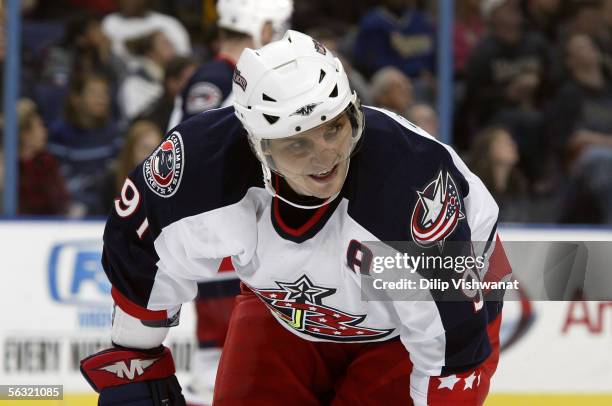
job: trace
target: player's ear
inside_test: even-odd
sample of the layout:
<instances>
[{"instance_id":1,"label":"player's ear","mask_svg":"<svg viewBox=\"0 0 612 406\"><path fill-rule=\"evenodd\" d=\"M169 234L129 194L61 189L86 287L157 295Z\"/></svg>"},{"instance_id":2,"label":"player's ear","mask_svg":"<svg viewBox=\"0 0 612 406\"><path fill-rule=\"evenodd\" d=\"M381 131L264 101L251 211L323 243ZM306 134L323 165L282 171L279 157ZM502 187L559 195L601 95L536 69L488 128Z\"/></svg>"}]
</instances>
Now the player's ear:
<instances>
[{"instance_id":1,"label":"player's ear","mask_svg":"<svg viewBox=\"0 0 612 406\"><path fill-rule=\"evenodd\" d=\"M265 45L273 41L274 37L274 29L271 21L266 21L266 23L262 26L261 31L261 45Z\"/></svg>"}]
</instances>

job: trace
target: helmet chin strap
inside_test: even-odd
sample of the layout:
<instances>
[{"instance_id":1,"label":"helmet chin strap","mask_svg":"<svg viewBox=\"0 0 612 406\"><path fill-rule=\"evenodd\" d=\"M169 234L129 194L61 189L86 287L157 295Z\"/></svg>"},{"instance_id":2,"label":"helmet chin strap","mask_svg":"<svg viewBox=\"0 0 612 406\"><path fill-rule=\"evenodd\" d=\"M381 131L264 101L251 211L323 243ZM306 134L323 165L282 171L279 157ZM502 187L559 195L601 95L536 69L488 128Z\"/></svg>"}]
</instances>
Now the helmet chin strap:
<instances>
[{"instance_id":1,"label":"helmet chin strap","mask_svg":"<svg viewBox=\"0 0 612 406\"><path fill-rule=\"evenodd\" d=\"M319 208L328 204L338 197L340 193L342 188L336 193L327 199L322 203L315 205L302 205L291 201L279 195L273 187L271 183L271 171L266 165L262 164L262 167L264 175L264 182L266 191L273 197L277 197L284 202L294 207L302 209L315 209ZM344 182L348 174L350 163L350 158L348 158L347 163Z\"/></svg>"}]
</instances>

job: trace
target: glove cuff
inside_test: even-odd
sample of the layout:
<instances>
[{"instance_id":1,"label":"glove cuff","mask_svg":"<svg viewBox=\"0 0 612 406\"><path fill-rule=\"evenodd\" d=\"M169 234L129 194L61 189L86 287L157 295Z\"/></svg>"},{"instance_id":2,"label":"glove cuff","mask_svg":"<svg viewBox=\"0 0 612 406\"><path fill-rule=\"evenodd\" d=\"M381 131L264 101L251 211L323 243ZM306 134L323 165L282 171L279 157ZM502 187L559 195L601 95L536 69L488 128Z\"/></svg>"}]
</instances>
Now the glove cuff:
<instances>
[{"instance_id":1,"label":"glove cuff","mask_svg":"<svg viewBox=\"0 0 612 406\"><path fill-rule=\"evenodd\" d=\"M163 379L174 375L175 367L170 348L161 346L153 350L138 350L122 348L113 348L101 351L80 361L80 369L82 374L97 393L106 388L136 382Z\"/></svg>"}]
</instances>

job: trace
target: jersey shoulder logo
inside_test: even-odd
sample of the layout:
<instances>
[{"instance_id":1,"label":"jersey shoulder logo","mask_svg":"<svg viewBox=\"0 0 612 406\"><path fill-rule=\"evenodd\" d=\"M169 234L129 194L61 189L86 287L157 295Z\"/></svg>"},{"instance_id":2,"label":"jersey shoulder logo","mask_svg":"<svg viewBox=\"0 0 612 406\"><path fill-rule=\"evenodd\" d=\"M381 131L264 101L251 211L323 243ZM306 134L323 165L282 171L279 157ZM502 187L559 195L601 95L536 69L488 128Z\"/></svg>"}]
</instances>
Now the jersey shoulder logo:
<instances>
[{"instance_id":1,"label":"jersey shoulder logo","mask_svg":"<svg viewBox=\"0 0 612 406\"><path fill-rule=\"evenodd\" d=\"M353 315L322 303L323 299L335 293L337 289L314 285L306 275L302 275L296 282L276 282L278 288L260 289L250 288L268 307L279 319L295 330L317 338L341 342L352 342L377 340L390 334L394 329L374 329L359 325L365 319L365 315Z\"/></svg>"},{"instance_id":2,"label":"jersey shoulder logo","mask_svg":"<svg viewBox=\"0 0 612 406\"><path fill-rule=\"evenodd\" d=\"M417 191L418 198L413 211L411 221L411 231L412 237L415 243L422 247L427 248L436 244L442 245L447 237L455 230L459 221L465 218L458 189L452 176L447 172L441 170L435 179L427 184L421 191Z\"/></svg>"},{"instance_id":3,"label":"jersey shoulder logo","mask_svg":"<svg viewBox=\"0 0 612 406\"><path fill-rule=\"evenodd\" d=\"M184 152L183 141L180 133L175 131L165 140L162 143L143 164L143 175L147 185L154 193L162 197L169 197L175 194L180 184L184 168Z\"/></svg>"},{"instance_id":4,"label":"jersey shoulder logo","mask_svg":"<svg viewBox=\"0 0 612 406\"><path fill-rule=\"evenodd\" d=\"M133 359L125 361L118 361L112 364L99 368L100 369L111 373L115 375L121 379L127 379L132 380L136 377L143 375L145 370L158 360L160 358L155 358L153 359ZM129 362L129 366L127 365Z\"/></svg>"},{"instance_id":5,"label":"jersey shoulder logo","mask_svg":"<svg viewBox=\"0 0 612 406\"><path fill-rule=\"evenodd\" d=\"M208 82L200 82L191 87L187 95L187 99L185 105L185 109L189 115L197 114L210 109L218 107L221 104L223 96L222 91L215 84Z\"/></svg>"}]
</instances>

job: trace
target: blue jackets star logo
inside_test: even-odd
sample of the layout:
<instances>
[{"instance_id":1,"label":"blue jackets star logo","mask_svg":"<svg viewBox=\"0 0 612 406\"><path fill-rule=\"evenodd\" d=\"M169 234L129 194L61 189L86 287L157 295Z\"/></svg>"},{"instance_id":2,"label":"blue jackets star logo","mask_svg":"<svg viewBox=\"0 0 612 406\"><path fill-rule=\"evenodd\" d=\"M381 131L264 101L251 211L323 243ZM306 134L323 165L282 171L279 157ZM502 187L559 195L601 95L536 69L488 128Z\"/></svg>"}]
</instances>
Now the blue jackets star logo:
<instances>
[{"instance_id":1,"label":"blue jackets star logo","mask_svg":"<svg viewBox=\"0 0 612 406\"><path fill-rule=\"evenodd\" d=\"M250 288L268 307L277 318L291 328L303 334L332 341L345 342L357 342L378 340L389 335L393 330L370 328L361 324L365 319L365 315L353 315L323 303L323 299L332 295L336 292L336 288L328 288L316 285L304 274L294 282L276 282L277 288L265 289Z\"/></svg>"},{"instance_id":2,"label":"blue jackets star logo","mask_svg":"<svg viewBox=\"0 0 612 406\"><path fill-rule=\"evenodd\" d=\"M436 244L442 245L445 240L455 229L459 221L465 218L462 207L462 202L460 198L458 189L454 180L450 174L441 170L438 174L435 180L431 181L422 191L417 191L418 199L415 205L411 221L411 232L414 242L423 247L427 248Z\"/></svg>"}]
</instances>

